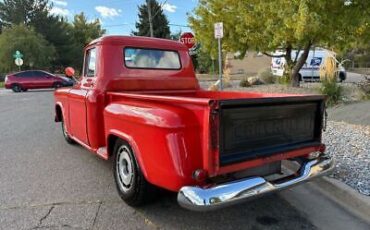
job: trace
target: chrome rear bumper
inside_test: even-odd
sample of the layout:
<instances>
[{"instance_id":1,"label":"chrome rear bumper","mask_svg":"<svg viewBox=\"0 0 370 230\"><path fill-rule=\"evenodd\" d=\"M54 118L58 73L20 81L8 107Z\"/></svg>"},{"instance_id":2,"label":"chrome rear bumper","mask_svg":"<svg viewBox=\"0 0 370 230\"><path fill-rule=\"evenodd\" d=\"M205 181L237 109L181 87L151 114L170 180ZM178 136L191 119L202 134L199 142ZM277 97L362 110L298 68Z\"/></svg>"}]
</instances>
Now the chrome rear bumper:
<instances>
[{"instance_id":1,"label":"chrome rear bumper","mask_svg":"<svg viewBox=\"0 0 370 230\"><path fill-rule=\"evenodd\" d=\"M321 175L329 173L334 167L334 160L326 155L321 157L304 163L299 170L299 176L282 183L272 183L267 181L261 177L248 178L223 184L208 188L203 188L192 186L186 186L181 188L177 197L178 203L183 207L195 211L206 211L220 208L241 202L250 198L287 188Z\"/></svg>"}]
</instances>

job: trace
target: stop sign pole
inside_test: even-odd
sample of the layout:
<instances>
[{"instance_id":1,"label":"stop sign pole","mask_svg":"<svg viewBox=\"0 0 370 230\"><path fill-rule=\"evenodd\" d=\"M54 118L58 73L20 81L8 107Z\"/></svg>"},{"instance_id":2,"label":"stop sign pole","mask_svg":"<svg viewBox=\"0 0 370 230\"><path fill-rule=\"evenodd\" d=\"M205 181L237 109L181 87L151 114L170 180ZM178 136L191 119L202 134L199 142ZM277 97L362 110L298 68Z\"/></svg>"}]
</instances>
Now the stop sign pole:
<instances>
[{"instance_id":1,"label":"stop sign pole","mask_svg":"<svg viewBox=\"0 0 370 230\"><path fill-rule=\"evenodd\" d=\"M218 41L218 52L219 70L219 79L220 85L219 89L222 90L223 90L222 72L222 53L221 44L221 40L223 37L223 23L221 22L219 22L214 24L214 33L215 37Z\"/></svg>"}]
</instances>

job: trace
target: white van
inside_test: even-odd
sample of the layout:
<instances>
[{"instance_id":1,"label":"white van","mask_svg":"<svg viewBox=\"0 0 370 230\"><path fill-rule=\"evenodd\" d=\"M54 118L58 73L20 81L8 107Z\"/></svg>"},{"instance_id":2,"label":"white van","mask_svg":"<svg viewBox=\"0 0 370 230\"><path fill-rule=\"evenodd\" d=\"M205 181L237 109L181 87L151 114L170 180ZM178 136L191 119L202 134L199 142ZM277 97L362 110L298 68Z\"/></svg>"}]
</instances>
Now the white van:
<instances>
[{"instance_id":1,"label":"white van","mask_svg":"<svg viewBox=\"0 0 370 230\"><path fill-rule=\"evenodd\" d=\"M301 81L320 81L320 67L323 63L326 57L331 56L336 57L336 53L326 49L320 48L315 48L309 52L306 62L303 66L299 72L299 77ZM273 75L278 76L283 76L285 62L285 58L276 58L272 58L271 69ZM338 75L338 80L342 82L346 79L346 71L344 67L337 61L339 74ZM293 50L291 55L293 60L295 58L298 51L297 50ZM285 53L281 51L276 51L273 55L281 55ZM302 50L299 54L299 57L303 52Z\"/></svg>"}]
</instances>

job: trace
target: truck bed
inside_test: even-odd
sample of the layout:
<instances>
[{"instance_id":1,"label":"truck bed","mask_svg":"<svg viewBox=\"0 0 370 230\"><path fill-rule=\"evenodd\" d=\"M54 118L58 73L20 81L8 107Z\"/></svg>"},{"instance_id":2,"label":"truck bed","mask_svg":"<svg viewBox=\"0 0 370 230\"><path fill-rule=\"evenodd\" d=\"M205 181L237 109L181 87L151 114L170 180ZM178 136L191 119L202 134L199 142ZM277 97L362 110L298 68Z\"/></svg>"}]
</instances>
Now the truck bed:
<instances>
[{"instance_id":1,"label":"truck bed","mask_svg":"<svg viewBox=\"0 0 370 230\"><path fill-rule=\"evenodd\" d=\"M319 95L286 94L266 93L248 92L216 91L194 90L173 90L168 91L142 91L110 92L106 93L111 96L116 96L132 98L151 100L160 101L174 101L189 102L197 104L209 103L207 102L212 101L233 101L236 103L247 100L251 103L252 99L256 99L256 103L259 103L261 101L266 101L280 98L284 98L288 100L295 98L298 100L301 99L302 101L306 100L319 99L323 99L323 96Z\"/></svg>"},{"instance_id":2,"label":"truck bed","mask_svg":"<svg viewBox=\"0 0 370 230\"><path fill-rule=\"evenodd\" d=\"M321 142L321 132L325 106L324 105L324 96L316 95L273 94L242 92L187 91L176 91L172 92L151 92L129 93L111 92L107 94L113 97L126 98L167 103L178 106L186 104L194 104L206 106L211 106L210 110L217 121L217 136L219 152L219 165L223 166L240 162L261 157L265 157L276 154L306 147L318 146Z\"/></svg>"}]
</instances>

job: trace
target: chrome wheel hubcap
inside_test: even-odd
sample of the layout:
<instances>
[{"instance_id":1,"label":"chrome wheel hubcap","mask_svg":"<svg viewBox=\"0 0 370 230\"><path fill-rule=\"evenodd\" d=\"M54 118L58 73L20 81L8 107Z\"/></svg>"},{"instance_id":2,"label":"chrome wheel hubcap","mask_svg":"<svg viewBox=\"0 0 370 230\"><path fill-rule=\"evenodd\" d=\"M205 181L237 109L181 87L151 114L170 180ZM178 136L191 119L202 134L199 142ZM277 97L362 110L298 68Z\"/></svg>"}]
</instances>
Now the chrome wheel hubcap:
<instances>
[{"instance_id":1,"label":"chrome wheel hubcap","mask_svg":"<svg viewBox=\"0 0 370 230\"><path fill-rule=\"evenodd\" d=\"M121 189L125 191L128 190L131 185L133 177L133 167L130 155L130 151L127 146L121 146L118 150L117 154L118 154L117 158L116 169L117 174L120 184Z\"/></svg>"}]
</instances>

